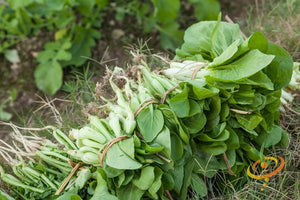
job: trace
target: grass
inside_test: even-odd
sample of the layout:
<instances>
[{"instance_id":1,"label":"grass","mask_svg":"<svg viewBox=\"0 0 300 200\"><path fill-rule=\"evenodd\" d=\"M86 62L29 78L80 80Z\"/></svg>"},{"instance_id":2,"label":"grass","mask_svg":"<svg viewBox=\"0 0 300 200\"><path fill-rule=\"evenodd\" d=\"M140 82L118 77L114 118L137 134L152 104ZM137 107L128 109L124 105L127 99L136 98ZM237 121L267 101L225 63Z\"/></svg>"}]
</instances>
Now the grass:
<instances>
[{"instance_id":1,"label":"grass","mask_svg":"<svg viewBox=\"0 0 300 200\"><path fill-rule=\"evenodd\" d=\"M243 29L248 35L256 31L262 32L269 40L285 48L290 54L294 59L294 61L300 61L300 33L299 29L300 25L300 0L281 0L277 1L269 0L255 0L254 4L250 5L248 17L247 24Z\"/></svg>"},{"instance_id":2,"label":"grass","mask_svg":"<svg viewBox=\"0 0 300 200\"><path fill-rule=\"evenodd\" d=\"M269 153L272 155L280 155L284 157L285 161L285 167L280 173L271 178L266 187L262 186L265 181L255 180L244 176L244 180L248 178L247 183L241 186L235 186L233 181L227 178L218 178L225 185L225 189L221 192L218 192L219 197L211 198L209 199L248 200L271 200L275 199L288 200L295 200L300 199L300 113L300 106L299 91L295 91L296 98L294 102L286 108L286 113L281 113L280 122L281 126L290 134L290 142L288 147L283 149L274 149ZM300 33L299 29L300 25L300 0L281 0L277 1L267 0L255 0L255 2L249 6L249 10L247 23L241 23L241 28L245 33L247 35L251 35L253 32L258 31L264 34L268 40L273 42L285 48L290 54L294 61L300 62ZM264 187L264 191L260 190Z\"/></svg>"},{"instance_id":3,"label":"grass","mask_svg":"<svg viewBox=\"0 0 300 200\"><path fill-rule=\"evenodd\" d=\"M210 187L214 190L207 199L250 200L274 199L291 200L300 199L300 101L299 99L289 106L291 108L281 115L280 123L287 131L290 135L290 143L287 148L279 149L273 149L269 155L282 155L285 159L285 167L280 173L272 177L264 188L263 186L264 181L251 179L246 175L238 179L232 179L222 173L218 173L217 179L210 181ZM95 79L96 70L87 68L80 73L74 72L70 80L66 82L62 89L68 93L67 97L51 99L44 97L40 100L40 110L32 110L25 114L19 116L22 126L37 127L53 123L66 129L77 126L86 122L86 113L97 113L97 107L99 102L95 101L95 92L96 88ZM299 29L300 25L300 13L296 11L300 10L300 0L281 0L276 2L269 0L256 0L254 4L250 6L249 13L246 26L241 28L248 36L255 31L260 31L271 41L282 46L289 51L295 61L300 61L300 33ZM214 186L214 181L218 181L225 187L221 190ZM101 82L101 76L96 74L96 76ZM262 187L265 191L260 191ZM66 100L70 98L71 102ZM238 181L243 184L237 184ZM63 92L62 96L66 95Z\"/></svg>"}]
</instances>

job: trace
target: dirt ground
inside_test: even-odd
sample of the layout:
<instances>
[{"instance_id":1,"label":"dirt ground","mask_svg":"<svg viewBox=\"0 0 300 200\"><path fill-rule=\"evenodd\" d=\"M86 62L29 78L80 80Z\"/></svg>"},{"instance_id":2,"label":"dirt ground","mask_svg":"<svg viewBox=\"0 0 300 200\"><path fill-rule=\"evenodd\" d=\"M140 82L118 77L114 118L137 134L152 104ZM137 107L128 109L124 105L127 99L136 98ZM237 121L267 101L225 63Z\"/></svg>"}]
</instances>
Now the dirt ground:
<instances>
[{"instance_id":1,"label":"dirt ground","mask_svg":"<svg viewBox=\"0 0 300 200\"><path fill-rule=\"evenodd\" d=\"M5 60L3 56L0 56L0 104L8 98L13 90L17 91L16 99L7 104L5 110L13 115L11 121L17 122L21 122L23 118L42 105L36 102L40 101L40 97L45 98L45 95L40 91L36 87L33 74L35 68L38 64L35 59L36 54L43 49L43 44L48 41L51 41L51 33L41 32L38 36L30 38L26 38L14 47L18 50L21 62L17 64L12 64ZM126 63L130 62L130 54L128 50L129 43L138 45L138 40L142 39L145 41L152 37L148 42L149 48L157 51L167 52L163 49L160 49L159 42L159 35L154 32L148 36L140 32L133 32L128 34L124 31L126 28L124 24L112 21L108 21L103 27L111 26L108 34L103 31L105 30L100 30L102 34L102 38L93 49L91 58L104 63L100 65L92 61L90 63L93 69L97 71L98 76L93 80L98 81L100 80L106 65L115 66L115 65L126 66ZM236 1L224 0L220 0L223 18L226 14L235 22L239 23L242 27L245 25L247 17L247 9L249 5L254 3L254 0L249 1L243 0ZM59 98L63 98L68 94L62 91L61 91L53 96L48 96L49 99ZM1 134L1 132L7 132L7 129L0 129L0 137L6 137L5 134ZM67 68L63 70L67 74L71 69ZM64 76L65 80L68 79L68 76ZM57 106L59 107L59 102Z\"/></svg>"}]
</instances>

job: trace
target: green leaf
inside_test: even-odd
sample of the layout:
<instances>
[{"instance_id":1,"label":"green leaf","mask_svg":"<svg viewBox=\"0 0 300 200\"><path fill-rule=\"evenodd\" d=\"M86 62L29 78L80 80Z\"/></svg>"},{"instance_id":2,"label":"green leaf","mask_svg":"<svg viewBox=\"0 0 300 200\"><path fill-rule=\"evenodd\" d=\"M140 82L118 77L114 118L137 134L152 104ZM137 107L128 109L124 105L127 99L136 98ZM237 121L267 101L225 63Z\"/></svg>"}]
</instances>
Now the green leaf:
<instances>
[{"instance_id":1,"label":"green leaf","mask_svg":"<svg viewBox=\"0 0 300 200\"><path fill-rule=\"evenodd\" d=\"M203 178L200 178L197 174L193 174L192 177L191 181L191 185L193 192L195 192L197 196L203 197L207 195L207 190L206 185L202 179Z\"/></svg>"},{"instance_id":2,"label":"green leaf","mask_svg":"<svg viewBox=\"0 0 300 200\"><path fill-rule=\"evenodd\" d=\"M165 126L164 127L160 133L158 135L153 142L154 143L156 143L162 146L163 147L164 147L163 151L169 158L171 155L171 138L169 129Z\"/></svg>"},{"instance_id":3,"label":"green leaf","mask_svg":"<svg viewBox=\"0 0 300 200\"><path fill-rule=\"evenodd\" d=\"M203 113L199 113L191 117L186 118L182 119L183 124L185 125L188 130L189 130L190 134L194 134L199 132L199 131L203 129L207 121L205 114L202 112Z\"/></svg>"},{"instance_id":4,"label":"green leaf","mask_svg":"<svg viewBox=\"0 0 300 200\"><path fill-rule=\"evenodd\" d=\"M19 63L20 61L20 59L18 53L16 49L13 49L9 50L4 50L4 55L6 59L12 63Z\"/></svg>"},{"instance_id":5,"label":"green leaf","mask_svg":"<svg viewBox=\"0 0 300 200\"><path fill-rule=\"evenodd\" d=\"M218 15L220 11L220 5L218 1L216 0L189 0L188 2L190 3L195 4L194 16L196 17L198 21L217 20Z\"/></svg>"},{"instance_id":6,"label":"green leaf","mask_svg":"<svg viewBox=\"0 0 300 200\"><path fill-rule=\"evenodd\" d=\"M162 112L159 110L147 107L140 112L137 117L137 122L140 133L142 135L146 142L151 142L159 133L162 129L164 124L164 120Z\"/></svg>"},{"instance_id":7,"label":"green leaf","mask_svg":"<svg viewBox=\"0 0 300 200\"><path fill-rule=\"evenodd\" d=\"M263 119L259 114L236 114L237 121L239 122L242 127L250 131L254 130L259 124Z\"/></svg>"},{"instance_id":8,"label":"green leaf","mask_svg":"<svg viewBox=\"0 0 300 200\"><path fill-rule=\"evenodd\" d=\"M61 11L63 9L65 2L66 1L60 0L47 0L43 3L44 5L47 9L51 10L51 12L56 11Z\"/></svg>"},{"instance_id":9,"label":"green leaf","mask_svg":"<svg viewBox=\"0 0 300 200\"><path fill-rule=\"evenodd\" d=\"M238 24L231 24L224 22L222 22L218 21L215 26L211 36L211 54L212 58L218 57L219 56L224 52L225 52L227 48L231 46L234 42L238 41L240 44L243 40Z\"/></svg>"},{"instance_id":10,"label":"green leaf","mask_svg":"<svg viewBox=\"0 0 300 200\"><path fill-rule=\"evenodd\" d=\"M219 91L217 88L213 87L210 86L205 83L195 80L186 80L188 81L180 82L179 85L185 89L186 85L188 89L188 95L189 97L197 100L200 100L215 96Z\"/></svg>"},{"instance_id":11,"label":"green leaf","mask_svg":"<svg viewBox=\"0 0 300 200\"><path fill-rule=\"evenodd\" d=\"M108 192L108 187L107 183L103 177L102 176L101 171L102 170L98 169L96 174L97 180L97 186L94 192L94 194L90 200L100 200L98 199L105 200L118 200L118 198L117 197L113 195Z\"/></svg>"},{"instance_id":12,"label":"green leaf","mask_svg":"<svg viewBox=\"0 0 300 200\"><path fill-rule=\"evenodd\" d=\"M172 49L173 50L177 48L182 44L183 40L184 31L183 30L179 30L179 25L176 21L172 21L160 26L156 26L156 27L160 32L161 37L160 41L162 48L168 49Z\"/></svg>"},{"instance_id":13,"label":"green leaf","mask_svg":"<svg viewBox=\"0 0 300 200\"><path fill-rule=\"evenodd\" d=\"M171 134L171 157L173 161L176 161L181 159L183 155L184 151L183 144L179 137L177 135L173 134Z\"/></svg>"},{"instance_id":14,"label":"green leaf","mask_svg":"<svg viewBox=\"0 0 300 200\"><path fill-rule=\"evenodd\" d=\"M213 143L201 144L200 147L201 149L208 154L213 155L218 155L224 153L227 149L227 147L225 143L223 142L211 142Z\"/></svg>"},{"instance_id":15,"label":"green leaf","mask_svg":"<svg viewBox=\"0 0 300 200\"><path fill-rule=\"evenodd\" d=\"M80 4L77 7L77 8L82 14L86 15L86 13L91 13L92 11L92 9L95 4L95 0L88 0L90 1L82 0L78 0L76 1Z\"/></svg>"},{"instance_id":16,"label":"green leaf","mask_svg":"<svg viewBox=\"0 0 300 200\"><path fill-rule=\"evenodd\" d=\"M215 57L211 65L209 65L209 68L221 65L225 63L227 61L231 59L238 50L238 45L240 44L240 40L238 39L229 46L217 57Z\"/></svg>"},{"instance_id":17,"label":"green leaf","mask_svg":"<svg viewBox=\"0 0 300 200\"><path fill-rule=\"evenodd\" d=\"M163 23L175 20L175 18L176 18L180 8L180 0L152 0L152 2L154 6L154 16L158 21Z\"/></svg>"},{"instance_id":18,"label":"green leaf","mask_svg":"<svg viewBox=\"0 0 300 200\"><path fill-rule=\"evenodd\" d=\"M269 42L268 47L266 54L275 55L275 57L272 61L263 71L272 81L274 85L274 90L278 90L286 86L287 86L290 81L292 75L293 69L293 61L291 57L288 52L283 49L283 48L279 46Z\"/></svg>"},{"instance_id":19,"label":"green leaf","mask_svg":"<svg viewBox=\"0 0 300 200\"><path fill-rule=\"evenodd\" d=\"M281 127L277 125L275 125L271 131L267 132L263 132L261 133L254 139L256 143L257 143L261 146L262 145L264 145L266 149L267 148L273 145L275 145L280 142L282 137L282 133L283 131Z\"/></svg>"},{"instance_id":20,"label":"green leaf","mask_svg":"<svg viewBox=\"0 0 300 200\"><path fill-rule=\"evenodd\" d=\"M103 8L108 4L108 0L95 0L96 6L97 4L99 8Z\"/></svg>"},{"instance_id":21,"label":"green leaf","mask_svg":"<svg viewBox=\"0 0 300 200\"><path fill-rule=\"evenodd\" d=\"M219 165L220 165L216 157L210 154L208 154L203 151L198 147L197 148L195 154L195 166L194 171L197 173L203 174L206 177L211 178L216 174L219 169Z\"/></svg>"},{"instance_id":22,"label":"green leaf","mask_svg":"<svg viewBox=\"0 0 300 200\"><path fill-rule=\"evenodd\" d=\"M12 200L14 199L7 194L1 190L0 191L0 200Z\"/></svg>"},{"instance_id":23,"label":"green leaf","mask_svg":"<svg viewBox=\"0 0 300 200\"><path fill-rule=\"evenodd\" d=\"M230 167L233 167L236 162L236 151L234 150L228 150L225 152L229 163ZM227 165L223 157L222 158L219 163L220 163L220 169L224 170L228 169L227 166Z\"/></svg>"},{"instance_id":24,"label":"green leaf","mask_svg":"<svg viewBox=\"0 0 300 200\"><path fill-rule=\"evenodd\" d=\"M179 118L181 118L189 116L190 110L190 106L188 96L188 87L185 85L184 85L181 93L178 94L172 97L168 102L170 107L175 113Z\"/></svg>"},{"instance_id":25,"label":"green leaf","mask_svg":"<svg viewBox=\"0 0 300 200\"><path fill-rule=\"evenodd\" d=\"M133 185L135 184L130 183L125 186L120 187L122 188L117 189L117 196L119 200L140 200L143 195L146 192Z\"/></svg>"},{"instance_id":26,"label":"green leaf","mask_svg":"<svg viewBox=\"0 0 300 200\"><path fill-rule=\"evenodd\" d=\"M76 198L75 196L79 197L79 199L81 199L77 194L79 189L75 187L76 188L71 189L63 194L64 195L60 195L57 199L58 200L70 200L73 198L71 197Z\"/></svg>"},{"instance_id":27,"label":"green leaf","mask_svg":"<svg viewBox=\"0 0 300 200\"><path fill-rule=\"evenodd\" d=\"M138 169L142 167L142 164L131 158L125 153L122 151L118 144L115 144L111 146L107 152L105 159L106 164L111 167L117 169L129 169L133 170L134 169Z\"/></svg>"},{"instance_id":28,"label":"green leaf","mask_svg":"<svg viewBox=\"0 0 300 200\"><path fill-rule=\"evenodd\" d=\"M162 176L164 173L160 168L156 167L155 168L155 180L154 180L152 185L151 186L148 190L150 194L154 199L158 199L158 195L157 195L160 188L161 188L162 182Z\"/></svg>"},{"instance_id":29,"label":"green leaf","mask_svg":"<svg viewBox=\"0 0 300 200\"><path fill-rule=\"evenodd\" d=\"M226 82L237 81L247 78L253 75L261 70L270 64L274 58L274 56L272 55L267 55L262 53L258 50L251 50L239 59L229 64L222 66L220 66L217 68L210 69L209 75L208 76L213 78L214 79L224 81Z\"/></svg>"},{"instance_id":30,"label":"green leaf","mask_svg":"<svg viewBox=\"0 0 300 200\"><path fill-rule=\"evenodd\" d=\"M149 166L142 168L140 177L132 180L132 183L137 187L142 190L146 190L150 188L153 183L153 182L155 178L154 167L150 166Z\"/></svg>"},{"instance_id":31,"label":"green leaf","mask_svg":"<svg viewBox=\"0 0 300 200\"><path fill-rule=\"evenodd\" d=\"M25 7L29 5L35 1L33 0L25 0L27 1L21 0L7 0L7 2L11 8L16 9L21 7Z\"/></svg>"},{"instance_id":32,"label":"green leaf","mask_svg":"<svg viewBox=\"0 0 300 200\"><path fill-rule=\"evenodd\" d=\"M71 44L73 44L69 51L72 55L72 59L70 61L62 62L62 65L65 66L73 65L78 66L82 65L86 60L86 57L90 57L91 53L91 52L90 48L95 45L96 45L95 39L99 39L101 35L99 31L95 29L78 26L76 26L74 30L75 34L75 37Z\"/></svg>"},{"instance_id":33,"label":"green leaf","mask_svg":"<svg viewBox=\"0 0 300 200\"><path fill-rule=\"evenodd\" d=\"M51 95L56 93L60 87L61 87L62 83L63 74L62 69L58 62L57 62L53 61L55 62L42 63L37 67L34 73L35 80L38 88L46 93Z\"/></svg>"}]
</instances>

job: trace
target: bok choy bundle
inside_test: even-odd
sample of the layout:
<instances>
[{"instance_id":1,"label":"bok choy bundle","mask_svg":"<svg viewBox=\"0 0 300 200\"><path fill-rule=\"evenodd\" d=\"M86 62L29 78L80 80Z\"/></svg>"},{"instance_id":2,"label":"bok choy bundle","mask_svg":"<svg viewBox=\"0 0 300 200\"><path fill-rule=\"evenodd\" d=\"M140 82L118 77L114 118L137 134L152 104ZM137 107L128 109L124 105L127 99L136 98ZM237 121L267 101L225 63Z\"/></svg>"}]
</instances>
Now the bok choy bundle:
<instances>
[{"instance_id":1,"label":"bok choy bundle","mask_svg":"<svg viewBox=\"0 0 300 200\"><path fill-rule=\"evenodd\" d=\"M51 157L56 156L54 167L67 173L75 166L60 168L59 162L68 162L81 163L84 167L69 180L63 180L52 172L51 179L55 185L47 192L49 198L53 196L56 189L65 181L67 185L58 199L87 199L118 199L122 200L157 199L198 199L207 195L209 191L206 184L208 180L216 176L217 172L222 171L229 176L241 177L246 175L245 169L252 161L256 161L266 154L271 146L285 146L289 142L287 133L278 124L281 91L290 81L292 75L293 61L284 49L270 42L260 33L256 32L246 39L242 37L238 25L217 21L195 23L186 30L182 47L176 51L176 58L158 73L152 72L146 61L142 60L135 66L136 76L129 76L123 69L116 67L109 75L109 84L115 94L115 99L100 98L107 103L99 107L107 116L89 116L89 123L79 128L70 129L69 138L56 128L53 135L63 148L52 150L48 149L36 151L36 155L43 154ZM46 186L42 175L49 176L47 171L39 169L42 176L34 176ZM48 162L40 155L30 162ZM2 169L0 178L10 184L6 179L7 174ZM83 170L88 170L89 178L82 180ZM28 197L38 191L30 190L30 193L16 193ZM22 166L37 168L36 164L32 164L23 162ZM18 191L21 185L16 184L11 186ZM17 183L27 181L19 176Z\"/></svg>"}]
</instances>

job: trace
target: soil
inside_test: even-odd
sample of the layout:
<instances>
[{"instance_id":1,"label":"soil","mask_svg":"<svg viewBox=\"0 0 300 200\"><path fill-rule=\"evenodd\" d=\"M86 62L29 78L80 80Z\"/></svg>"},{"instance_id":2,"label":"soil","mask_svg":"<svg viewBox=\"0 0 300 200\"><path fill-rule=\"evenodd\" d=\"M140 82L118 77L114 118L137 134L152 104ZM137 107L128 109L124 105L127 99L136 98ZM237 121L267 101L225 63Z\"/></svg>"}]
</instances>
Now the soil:
<instances>
[{"instance_id":1,"label":"soil","mask_svg":"<svg viewBox=\"0 0 300 200\"><path fill-rule=\"evenodd\" d=\"M43 49L43 44L52 40L53 36L49 33L45 31L41 31L36 37L26 38L15 46L19 54L21 62L17 64L12 64L5 60L3 56L0 59L0 105L9 97L12 90L15 89L17 93L16 99L8 104L4 111L6 111L13 114L11 121L18 123L22 122L22 116L26 116L41 106L37 101L40 101L40 97L45 97L45 95L40 91L36 87L33 76L35 67L37 66L36 57L37 53ZM97 76L92 79L96 82L100 81L105 69L105 65L114 66L126 66L127 63L130 63L130 53L128 49L133 48L131 44L136 44L136 46L140 46L138 43L140 37L145 41L151 37L151 39L148 43L149 49L155 49L158 51L166 51L159 48L159 36L156 30L146 36L139 29L135 32L129 32L127 23L135 23L130 21L125 23L112 20L106 20L102 27L110 27L104 30L100 30L102 34L102 38L92 50L92 54L91 58L100 62L100 64L93 61L89 61L92 67L92 70L96 71ZM228 15L233 21L238 23L242 26L246 26L247 12L250 4L254 5L255 1L253 0L249 1L243 0L234 1L228 0L220 0L222 13L223 16ZM49 99L60 98L64 98L67 94L61 91L52 96L48 96ZM8 131L5 129L0 130L0 138L6 137L3 133ZM72 70L67 68L63 70L67 73ZM68 80L70 76L66 76L64 81ZM57 106L62 105L64 103L57 103Z\"/></svg>"}]
</instances>

